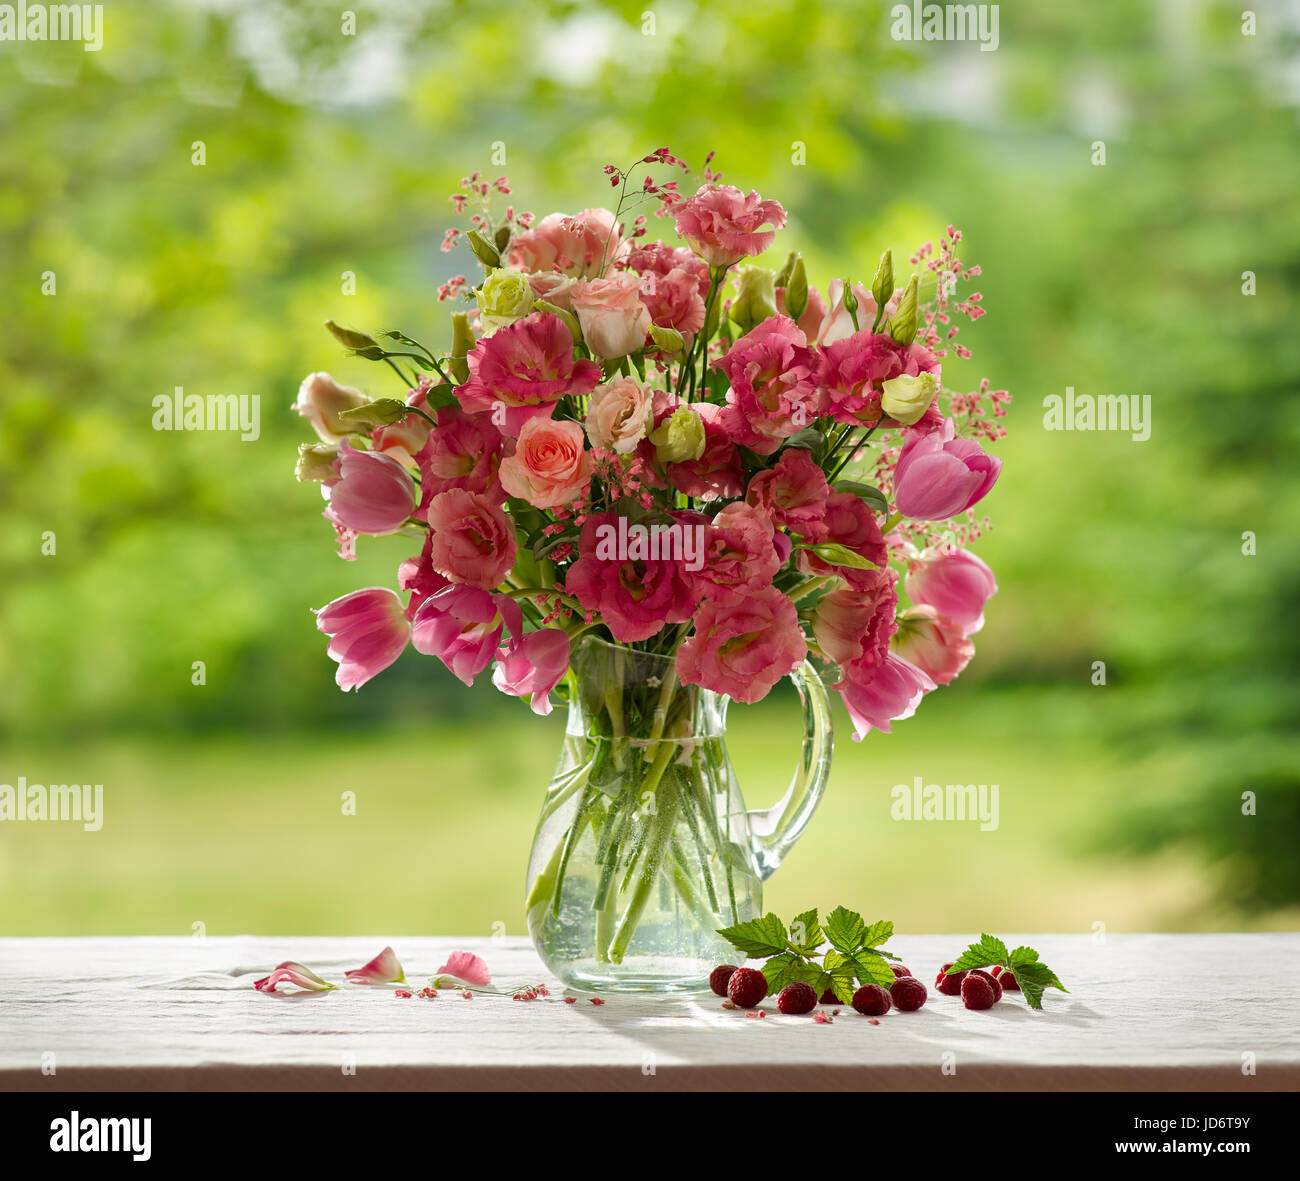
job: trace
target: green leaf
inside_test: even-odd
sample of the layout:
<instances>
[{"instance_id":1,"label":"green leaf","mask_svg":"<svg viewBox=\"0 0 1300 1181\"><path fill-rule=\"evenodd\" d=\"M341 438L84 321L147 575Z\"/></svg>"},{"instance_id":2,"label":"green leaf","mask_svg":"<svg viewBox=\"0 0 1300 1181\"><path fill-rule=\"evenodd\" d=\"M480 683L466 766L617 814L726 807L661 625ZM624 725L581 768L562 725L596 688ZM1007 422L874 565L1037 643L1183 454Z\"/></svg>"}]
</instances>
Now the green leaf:
<instances>
[{"instance_id":1,"label":"green leaf","mask_svg":"<svg viewBox=\"0 0 1300 1181\"><path fill-rule=\"evenodd\" d=\"M826 937L837 951L845 955L849 955L860 947L862 938L866 931L866 927L861 915L840 905L827 916L825 927Z\"/></svg>"},{"instance_id":2,"label":"green leaf","mask_svg":"<svg viewBox=\"0 0 1300 1181\"><path fill-rule=\"evenodd\" d=\"M1011 951L1007 966L1014 968L1019 964L1033 963L1039 961L1039 954L1033 949L1023 945Z\"/></svg>"},{"instance_id":3,"label":"green leaf","mask_svg":"<svg viewBox=\"0 0 1300 1181\"><path fill-rule=\"evenodd\" d=\"M791 941L800 951L813 952L824 942L825 937L818 921L818 912L816 907L797 916L790 924Z\"/></svg>"},{"instance_id":4,"label":"green leaf","mask_svg":"<svg viewBox=\"0 0 1300 1181\"><path fill-rule=\"evenodd\" d=\"M788 950L788 937L785 926L775 914L769 913L757 919L720 929L718 933L751 958L763 958L783 953Z\"/></svg>"},{"instance_id":5,"label":"green leaf","mask_svg":"<svg viewBox=\"0 0 1300 1181\"><path fill-rule=\"evenodd\" d=\"M760 968L768 983L768 996L777 993L787 985L796 981L803 981L815 987L823 974L822 968L817 963L811 963L793 951L770 957Z\"/></svg>"},{"instance_id":6,"label":"green leaf","mask_svg":"<svg viewBox=\"0 0 1300 1181\"><path fill-rule=\"evenodd\" d=\"M817 456L821 456L824 452L826 438L823 432L813 427L805 427L785 440L784 447L806 450L812 452Z\"/></svg>"},{"instance_id":7,"label":"green leaf","mask_svg":"<svg viewBox=\"0 0 1300 1181\"><path fill-rule=\"evenodd\" d=\"M1030 1007L1037 1010L1042 1010L1042 996L1046 987L1054 987L1064 992L1068 991L1051 969L1035 960L1024 960L1013 969L1016 980Z\"/></svg>"},{"instance_id":8,"label":"green leaf","mask_svg":"<svg viewBox=\"0 0 1300 1181\"><path fill-rule=\"evenodd\" d=\"M858 496L868 504L873 510L883 513L888 513L888 503L883 493L873 486L860 482L848 480L839 480L833 486L836 492L850 492Z\"/></svg>"},{"instance_id":9,"label":"green leaf","mask_svg":"<svg viewBox=\"0 0 1300 1181\"><path fill-rule=\"evenodd\" d=\"M830 986L839 1000L849 1005L857 988L858 965L850 958L834 950L828 950L824 958L824 971L830 978Z\"/></svg>"},{"instance_id":10,"label":"green leaf","mask_svg":"<svg viewBox=\"0 0 1300 1181\"><path fill-rule=\"evenodd\" d=\"M454 405L457 401L454 394L455 387L449 383L440 383L431 387L426 394L426 402L429 407L435 409Z\"/></svg>"},{"instance_id":11,"label":"green leaf","mask_svg":"<svg viewBox=\"0 0 1300 1181\"><path fill-rule=\"evenodd\" d=\"M881 920L871 925L865 932L861 941L862 946L868 948L875 948L889 939L895 930L892 921Z\"/></svg>"},{"instance_id":12,"label":"green leaf","mask_svg":"<svg viewBox=\"0 0 1300 1181\"><path fill-rule=\"evenodd\" d=\"M858 978L861 983L874 983L888 990L893 984L896 978L887 961L873 950L864 948L855 953L851 958L855 966Z\"/></svg>"},{"instance_id":13,"label":"green leaf","mask_svg":"<svg viewBox=\"0 0 1300 1181\"><path fill-rule=\"evenodd\" d=\"M879 569L876 565L854 551L839 543L825 542L818 544L799 547L813 553L831 565L856 569Z\"/></svg>"},{"instance_id":14,"label":"green leaf","mask_svg":"<svg viewBox=\"0 0 1300 1181\"><path fill-rule=\"evenodd\" d=\"M947 971L953 972L998 965L1007 965L1009 961L1009 954L1002 940L987 934L982 934L980 942L970 945Z\"/></svg>"}]
</instances>

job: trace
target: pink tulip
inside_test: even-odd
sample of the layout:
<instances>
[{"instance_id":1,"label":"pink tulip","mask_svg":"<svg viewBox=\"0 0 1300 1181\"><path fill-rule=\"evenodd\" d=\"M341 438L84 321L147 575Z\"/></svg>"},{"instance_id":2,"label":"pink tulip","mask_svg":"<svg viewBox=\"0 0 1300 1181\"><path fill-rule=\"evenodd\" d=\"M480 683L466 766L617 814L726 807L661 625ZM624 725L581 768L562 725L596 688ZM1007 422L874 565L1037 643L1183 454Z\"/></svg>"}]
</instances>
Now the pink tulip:
<instances>
[{"instance_id":1,"label":"pink tulip","mask_svg":"<svg viewBox=\"0 0 1300 1181\"><path fill-rule=\"evenodd\" d=\"M847 710L855 726L854 741L860 741L873 728L889 734L892 721L907 718L913 714L923 695L937 686L927 674L891 652L881 664L871 663L865 658L851 662L842 669L843 679L832 688L841 693Z\"/></svg>"},{"instance_id":2,"label":"pink tulip","mask_svg":"<svg viewBox=\"0 0 1300 1181\"><path fill-rule=\"evenodd\" d=\"M289 984L306 991L319 992L335 989L337 986L326 981L301 964L289 960L280 964L266 977L254 982L254 989L275 995L278 984Z\"/></svg>"},{"instance_id":3,"label":"pink tulip","mask_svg":"<svg viewBox=\"0 0 1300 1181\"><path fill-rule=\"evenodd\" d=\"M440 987L449 981L454 984L465 984L472 987L487 988L491 986L490 973L485 961L475 954L463 951L452 952L430 982L433 987Z\"/></svg>"},{"instance_id":4,"label":"pink tulip","mask_svg":"<svg viewBox=\"0 0 1300 1181\"><path fill-rule=\"evenodd\" d=\"M930 605L942 616L961 627L963 634L969 636L979 631L984 623L984 605L998 590L994 574L987 564L967 550L941 551L923 554L911 565L905 580L906 591L913 603Z\"/></svg>"},{"instance_id":5,"label":"pink tulip","mask_svg":"<svg viewBox=\"0 0 1300 1181\"><path fill-rule=\"evenodd\" d=\"M335 600L315 612L318 629L331 637L328 649L329 656L339 664L335 680L343 691L358 688L395 662L405 648L410 637L410 630L400 597L389 588L373 587L356 591Z\"/></svg>"},{"instance_id":6,"label":"pink tulip","mask_svg":"<svg viewBox=\"0 0 1300 1181\"><path fill-rule=\"evenodd\" d=\"M417 611L412 622L412 645L422 654L435 656L464 684L472 686L475 676L492 662L500 645L503 629L509 620L512 635L522 633L522 615L520 607L504 595L493 595L480 588L463 584L450 586L427 597Z\"/></svg>"},{"instance_id":7,"label":"pink tulip","mask_svg":"<svg viewBox=\"0 0 1300 1181\"><path fill-rule=\"evenodd\" d=\"M958 624L940 615L933 606L915 605L901 615L899 629L894 642L894 652L923 672L939 685L947 685L961 673L974 655L974 645Z\"/></svg>"},{"instance_id":8,"label":"pink tulip","mask_svg":"<svg viewBox=\"0 0 1300 1181\"><path fill-rule=\"evenodd\" d=\"M512 696L530 698L530 708L538 715L548 715L552 709L549 693L568 670L570 655L570 636L560 628L547 627L521 636L516 630L511 645L502 651L493 675L494 684L502 692Z\"/></svg>"},{"instance_id":9,"label":"pink tulip","mask_svg":"<svg viewBox=\"0 0 1300 1181\"><path fill-rule=\"evenodd\" d=\"M403 983L405 979L403 968L391 947L385 947L381 952L360 969L345 971L345 978L350 982L360 984L380 984Z\"/></svg>"},{"instance_id":10,"label":"pink tulip","mask_svg":"<svg viewBox=\"0 0 1300 1181\"><path fill-rule=\"evenodd\" d=\"M969 509L989 492L997 480L1002 464L1001 459L990 455L975 440L955 439L953 419L944 419L941 427L927 434L911 432L897 462L894 475L895 508L905 516L917 520L943 520Z\"/></svg>"},{"instance_id":11,"label":"pink tulip","mask_svg":"<svg viewBox=\"0 0 1300 1181\"><path fill-rule=\"evenodd\" d=\"M330 499L324 514L336 525L362 534L379 535L395 532L409 519L419 503L415 483L402 464L388 455L355 449L346 438L340 445L340 452L335 464L336 478L323 482Z\"/></svg>"}]
</instances>

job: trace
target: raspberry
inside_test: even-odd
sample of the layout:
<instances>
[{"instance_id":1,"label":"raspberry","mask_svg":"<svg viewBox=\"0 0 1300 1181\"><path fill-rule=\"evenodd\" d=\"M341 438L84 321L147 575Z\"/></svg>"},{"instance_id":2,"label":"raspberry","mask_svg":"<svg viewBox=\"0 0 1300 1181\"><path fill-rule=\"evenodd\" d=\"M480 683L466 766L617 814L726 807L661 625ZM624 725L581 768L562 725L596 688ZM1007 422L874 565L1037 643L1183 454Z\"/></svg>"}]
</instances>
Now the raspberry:
<instances>
[{"instance_id":1,"label":"raspberry","mask_svg":"<svg viewBox=\"0 0 1300 1181\"><path fill-rule=\"evenodd\" d=\"M960 994L961 984L968 972L962 971L950 973L946 970L952 967L952 963L948 962L941 970L936 979L936 986L939 992L945 995L954 996Z\"/></svg>"},{"instance_id":2,"label":"raspberry","mask_svg":"<svg viewBox=\"0 0 1300 1181\"><path fill-rule=\"evenodd\" d=\"M988 981L992 987L994 992L994 1001L999 1001L1002 997L1003 990L1001 985L995 977L989 973L981 969L973 969L970 974L982 977Z\"/></svg>"},{"instance_id":3,"label":"raspberry","mask_svg":"<svg viewBox=\"0 0 1300 1181\"><path fill-rule=\"evenodd\" d=\"M777 1008L784 1015L801 1015L811 1012L816 1006L818 1002L816 993L812 986L802 981L794 981L782 989L777 999Z\"/></svg>"},{"instance_id":4,"label":"raspberry","mask_svg":"<svg viewBox=\"0 0 1300 1181\"><path fill-rule=\"evenodd\" d=\"M839 1003L839 999L833 990L829 988L822 993L819 1004L835 1004Z\"/></svg>"},{"instance_id":5,"label":"raspberry","mask_svg":"<svg viewBox=\"0 0 1300 1181\"><path fill-rule=\"evenodd\" d=\"M888 1012L892 1004L890 993L880 986L873 984L867 984L857 990L852 999L852 1007L859 1013L870 1017L882 1015Z\"/></svg>"},{"instance_id":6,"label":"raspberry","mask_svg":"<svg viewBox=\"0 0 1300 1181\"><path fill-rule=\"evenodd\" d=\"M734 965L722 965L715 968L709 976L709 986L713 993L721 997L726 997L728 993L728 983L732 975L738 968Z\"/></svg>"},{"instance_id":7,"label":"raspberry","mask_svg":"<svg viewBox=\"0 0 1300 1181\"><path fill-rule=\"evenodd\" d=\"M995 966L991 971L992 975L997 978L1001 986L1004 991L1020 991L1020 987L1014 975L1009 969L999 966Z\"/></svg>"},{"instance_id":8,"label":"raspberry","mask_svg":"<svg viewBox=\"0 0 1300 1181\"><path fill-rule=\"evenodd\" d=\"M907 967L900 965L891 965L891 968L896 978L908 977L913 975Z\"/></svg>"},{"instance_id":9,"label":"raspberry","mask_svg":"<svg viewBox=\"0 0 1300 1181\"><path fill-rule=\"evenodd\" d=\"M991 981L982 973L971 972L961 983L961 994L964 1006L972 1010L985 1010L992 1007L996 999Z\"/></svg>"},{"instance_id":10,"label":"raspberry","mask_svg":"<svg viewBox=\"0 0 1300 1181\"><path fill-rule=\"evenodd\" d=\"M909 1012L919 1010L926 1002L928 994L923 983L915 978L910 976L898 978L890 989L890 994L894 1004L900 1011Z\"/></svg>"},{"instance_id":11,"label":"raspberry","mask_svg":"<svg viewBox=\"0 0 1300 1181\"><path fill-rule=\"evenodd\" d=\"M727 992L730 1000L739 1007L749 1009L759 1004L767 994L767 981L761 972L755 969L741 967L735 970L729 980Z\"/></svg>"}]
</instances>

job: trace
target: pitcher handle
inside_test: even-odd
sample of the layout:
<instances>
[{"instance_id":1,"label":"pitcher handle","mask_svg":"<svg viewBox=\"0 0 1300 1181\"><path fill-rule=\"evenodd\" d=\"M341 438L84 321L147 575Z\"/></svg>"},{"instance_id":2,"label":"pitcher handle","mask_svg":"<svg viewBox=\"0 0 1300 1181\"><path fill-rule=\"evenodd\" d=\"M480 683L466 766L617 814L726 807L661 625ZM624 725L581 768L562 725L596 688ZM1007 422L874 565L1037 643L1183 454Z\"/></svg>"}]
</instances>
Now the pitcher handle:
<instances>
[{"instance_id":1,"label":"pitcher handle","mask_svg":"<svg viewBox=\"0 0 1300 1181\"><path fill-rule=\"evenodd\" d=\"M800 762L785 795L769 810L752 810L747 813L756 861L763 882L769 879L806 828L824 792L829 775L833 745L833 733L829 697L820 677L810 662L805 660L790 673L802 703L804 731Z\"/></svg>"}]
</instances>

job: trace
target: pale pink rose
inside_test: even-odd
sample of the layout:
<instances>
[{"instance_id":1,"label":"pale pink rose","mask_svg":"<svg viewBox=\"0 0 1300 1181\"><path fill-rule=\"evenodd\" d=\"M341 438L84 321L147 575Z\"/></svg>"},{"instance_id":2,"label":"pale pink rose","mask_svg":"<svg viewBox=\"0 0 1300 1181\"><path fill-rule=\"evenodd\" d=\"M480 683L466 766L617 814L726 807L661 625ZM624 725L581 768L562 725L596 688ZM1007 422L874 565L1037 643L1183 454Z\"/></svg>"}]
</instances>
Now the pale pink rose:
<instances>
[{"instance_id":1,"label":"pale pink rose","mask_svg":"<svg viewBox=\"0 0 1300 1181\"><path fill-rule=\"evenodd\" d=\"M888 654L890 640L897 628L896 615L897 611L896 574L888 568L878 571L862 572L872 577L865 585L839 588L819 599L814 612L813 631L818 644L827 657L841 666L860 659L869 664L882 664Z\"/></svg>"},{"instance_id":2,"label":"pale pink rose","mask_svg":"<svg viewBox=\"0 0 1300 1181\"><path fill-rule=\"evenodd\" d=\"M727 505L704 530L703 563L699 570L690 574L699 598L730 602L758 592L769 585L782 564L774 543L774 530L770 519L762 512L743 502L734 502Z\"/></svg>"},{"instance_id":3,"label":"pale pink rose","mask_svg":"<svg viewBox=\"0 0 1300 1181\"><path fill-rule=\"evenodd\" d=\"M499 475L501 485L509 495L523 499L539 509L569 503L583 494L590 482L592 467L590 454L584 449L584 433L581 425L573 421L533 418L523 424L514 454L502 460Z\"/></svg>"},{"instance_id":4,"label":"pale pink rose","mask_svg":"<svg viewBox=\"0 0 1300 1181\"><path fill-rule=\"evenodd\" d=\"M405 982L404 970L393 949L389 945L360 969L345 971L344 976L350 983L372 985L379 985Z\"/></svg>"},{"instance_id":5,"label":"pale pink rose","mask_svg":"<svg viewBox=\"0 0 1300 1181\"><path fill-rule=\"evenodd\" d=\"M517 554L517 544L511 522L499 504L486 496L474 494L461 489L453 489L433 497L427 508L427 517L432 536L430 547L430 563L435 571L454 582L491 589L499 585L514 564Z\"/></svg>"},{"instance_id":6,"label":"pale pink rose","mask_svg":"<svg viewBox=\"0 0 1300 1181\"><path fill-rule=\"evenodd\" d=\"M295 402L291 407L308 420L320 439L327 443L336 443L357 427L341 417L341 412L367 404L369 400L360 390L338 384L327 372L318 372L308 375L302 382Z\"/></svg>"},{"instance_id":7,"label":"pale pink rose","mask_svg":"<svg viewBox=\"0 0 1300 1181\"><path fill-rule=\"evenodd\" d=\"M405 560L399 565L398 576L399 588L411 592L405 612L407 619L413 619L422 603L431 595L452 584L432 568L431 553L433 536L431 531L426 530L424 544L420 554Z\"/></svg>"},{"instance_id":8,"label":"pale pink rose","mask_svg":"<svg viewBox=\"0 0 1300 1181\"><path fill-rule=\"evenodd\" d=\"M894 471L895 508L910 519L931 521L947 519L970 508L987 494L995 484L1002 466L1002 460L990 455L974 440L954 438L955 428L952 418L946 418L939 429L924 435L910 430Z\"/></svg>"},{"instance_id":9,"label":"pale pink rose","mask_svg":"<svg viewBox=\"0 0 1300 1181\"><path fill-rule=\"evenodd\" d=\"M705 448L699 459L666 464L664 468L665 477L672 486L692 498L703 500L739 497L744 489L744 472L740 454L723 422L723 407L704 402L692 404L705 426ZM653 462L653 447L647 460Z\"/></svg>"},{"instance_id":10,"label":"pale pink rose","mask_svg":"<svg viewBox=\"0 0 1300 1181\"><path fill-rule=\"evenodd\" d=\"M733 344L724 357L714 363L727 377L730 384L721 420L734 441L763 456L774 452L784 439L807 427L824 412L824 398L814 378L815 357L799 327L787 316L772 316L763 321Z\"/></svg>"},{"instance_id":11,"label":"pale pink rose","mask_svg":"<svg viewBox=\"0 0 1300 1181\"><path fill-rule=\"evenodd\" d=\"M780 591L770 585L736 602L706 601L695 614L695 630L678 651L677 664L679 679L686 684L695 684L749 704L763 698L778 681L792 671L806 656L807 646L798 621L795 605Z\"/></svg>"},{"instance_id":12,"label":"pale pink rose","mask_svg":"<svg viewBox=\"0 0 1300 1181\"><path fill-rule=\"evenodd\" d=\"M435 988L447 983L463 984L479 988L490 988L491 978L486 962L478 955L463 951L452 952L429 983Z\"/></svg>"},{"instance_id":13,"label":"pale pink rose","mask_svg":"<svg viewBox=\"0 0 1300 1181\"><path fill-rule=\"evenodd\" d=\"M943 551L925 551L910 564L905 583L907 594L914 604L926 604L935 608L938 613L960 627L966 636L979 632L984 623L984 605L998 590L994 574L987 564L967 550Z\"/></svg>"},{"instance_id":14,"label":"pale pink rose","mask_svg":"<svg viewBox=\"0 0 1300 1181\"><path fill-rule=\"evenodd\" d=\"M335 989L337 986L326 981L302 964L291 961L281 962L267 977L254 981L254 989L275 995L279 984L288 984L305 991L318 992Z\"/></svg>"},{"instance_id":15,"label":"pale pink rose","mask_svg":"<svg viewBox=\"0 0 1300 1181\"><path fill-rule=\"evenodd\" d=\"M552 710L549 694L568 669L570 656L570 637L562 628L547 627L514 638L509 647L501 651L493 676L494 685L502 692L512 696L530 698L530 708L538 715L548 715Z\"/></svg>"},{"instance_id":16,"label":"pale pink rose","mask_svg":"<svg viewBox=\"0 0 1300 1181\"><path fill-rule=\"evenodd\" d=\"M886 567L888 559L888 550L879 524L874 513L856 494L849 492L832 492L826 500L826 511L821 521L812 531L810 539L818 543L836 543L846 547L880 568ZM808 550L799 550L797 564L802 572L819 576L838 575L851 586L865 588L875 586L875 571L835 565Z\"/></svg>"},{"instance_id":17,"label":"pale pink rose","mask_svg":"<svg viewBox=\"0 0 1300 1181\"><path fill-rule=\"evenodd\" d=\"M607 360L619 358L643 349L650 324L650 315L640 298L640 282L636 275L622 271L608 278L575 282L570 289L571 306L579 321L585 342L592 353Z\"/></svg>"},{"instance_id":18,"label":"pale pink rose","mask_svg":"<svg viewBox=\"0 0 1300 1181\"><path fill-rule=\"evenodd\" d=\"M874 728L886 733L891 731L891 722L909 717L914 713L922 697L936 687L934 681L925 673L891 651L883 663L875 664L862 660L853 661L842 669L842 681L831 687L840 693L855 728L854 741L860 741Z\"/></svg>"},{"instance_id":19,"label":"pale pink rose","mask_svg":"<svg viewBox=\"0 0 1300 1181\"><path fill-rule=\"evenodd\" d=\"M503 440L487 415L465 413L456 406L444 406L437 410L437 426L429 431L425 443L416 456L421 478L422 510L435 495L457 488L476 493L490 493L496 485Z\"/></svg>"},{"instance_id":20,"label":"pale pink rose","mask_svg":"<svg viewBox=\"0 0 1300 1181\"><path fill-rule=\"evenodd\" d=\"M417 491L413 479L399 462L387 455L356 449L344 438L334 466L337 476L322 483L330 499L324 515L338 526L361 534L380 535L394 532L405 524L417 508Z\"/></svg>"},{"instance_id":21,"label":"pale pink rose","mask_svg":"<svg viewBox=\"0 0 1300 1181\"><path fill-rule=\"evenodd\" d=\"M404 650L410 638L410 628L399 596L389 588L371 587L346 594L314 612L318 629L329 637L328 654L339 666L336 675L337 684L344 691L358 688L395 662Z\"/></svg>"},{"instance_id":22,"label":"pale pink rose","mask_svg":"<svg viewBox=\"0 0 1300 1181\"><path fill-rule=\"evenodd\" d=\"M884 333L871 334L869 323L863 330L832 342L822 348L817 370L817 380L826 397L826 412L838 422L858 426L871 426L881 421L881 383L900 376L915 376L923 372L939 375L941 365L931 352L919 344L901 345ZM889 426L893 421L885 417L884 423Z\"/></svg>"},{"instance_id":23,"label":"pale pink rose","mask_svg":"<svg viewBox=\"0 0 1300 1181\"><path fill-rule=\"evenodd\" d=\"M454 391L461 406L468 414L488 413L504 435L516 438L524 422L533 417L551 417L555 403L565 395L584 396L601 380L601 366L587 359L575 359L573 338L564 323L555 315L534 313L479 340L468 354L469 380Z\"/></svg>"},{"instance_id":24,"label":"pale pink rose","mask_svg":"<svg viewBox=\"0 0 1300 1181\"><path fill-rule=\"evenodd\" d=\"M634 560L620 556L611 538L618 538L618 513L602 513L589 516L583 525L578 544L579 558L566 573L565 588L586 609L599 614L616 640L626 643L646 639L658 633L666 624L689 621L697 604L681 565L670 558Z\"/></svg>"},{"instance_id":25,"label":"pale pink rose","mask_svg":"<svg viewBox=\"0 0 1300 1181\"><path fill-rule=\"evenodd\" d=\"M893 645L896 653L923 672L939 685L947 685L963 671L974 655L974 643L963 633L960 625L940 615L933 606L915 605L902 614L898 632Z\"/></svg>"},{"instance_id":26,"label":"pale pink rose","mask_svg":"<svg viewBox=\"0 0 1300 1181\"><path fill-rule=\"evenodd\" d=\"M431 384L427 377L421 376L418 388L410 392L405 403L423 413L409 413L397 423L374 428L371 435L371 450L387 454L408 468L417 467L415 457L424 445L431 429L431 424L425 416L435 417L427 402L427 391Z\"/></svg>"},{"instance_id":27,"label":"pale pink rose","mask_svg":"<svg viewBox=\"0 0 1300 1181\"><path fill-rule=\"evenodd\" d=\"M535 297L550 303L563 310L571 310L570 288L573 280L568 276L554 271L539 271L529 275L528 280Z\"/></svg>"},{"instance_id":28,"label":"pale pink rose","mask_svg":"<svg viewBox=\"0 0 1300 1181\"><path fill-rule=\"evenodd\" d=\"M700 187L695 195L674 207L673 214L678 231L686 242L712 267L726 267L745 257L763 253L771 246L777 229L785 225L786 213L779 203L773 200L764 200L753 190L747 196L734 186L707 184ZM762 230L763 225L771 225L774 229Z\"/></svg>"},{"instance_id":29,"label":"pale pink rose","mask_svg":"<svg viewBox=\"0 0 1300 1181\"><path fill-rule=\"evenodd\" d=\"M531 229L515 236L511 241L509 261L511 266L527 272L560 272L572 278L589 278L602 274L602 262L606 267L618 257L621 245L614 215L606 209L587 209L574 216L554 213L542 219Z\"/></svg>"},{"instance_id":30,"label":"pale pink rose","mask_svg":"<svg viewBox=\"0 0 1300 1181\"><path fill-rule=\"evenodd\" d=\"M512 635L522 634L522 612L519 606L504 595L494 595L478 587L466 585L452 585L427 597L415 615L411 630L412 645L420 653L437 657L451 673L468 686L472 686L475 677L492 662L496 655L505 626L509 625Z\"/></svg>"},{"instance_id":31,"label":"pale pink rose","mask_svg":"<svg viewBox=\"0 0 1300 1181\"><path fill-rule=\"evenodd\" d=\"M811 458L806 450L791 448L783 452L775 467L761 471L751 478L746 494L746 502L763 510L775 523L801 535L818 531L824 518L830 489L823 471Z\"/></svg>"},{"instance_id":32,"label":"pale pink rose","mask_svg":"<svg viewBox=\"0 0 1300 1181\"><path fill-rule=\"evenodd\" d=\"M634 377L615 377L609 382L596 388L592 393L586 418L586 429L593 446L625 454L635 450L640 440L646 437L652 419L653 401L651 394Z\"/></svg>"}]
</instances>

